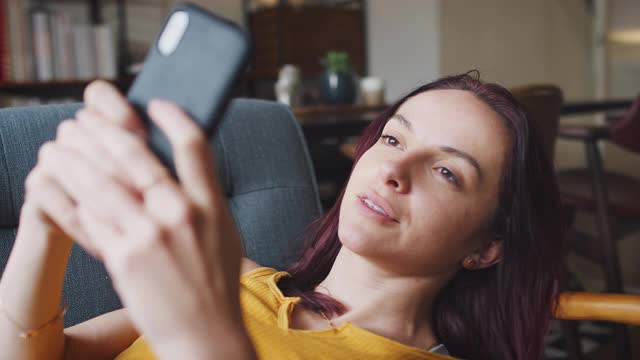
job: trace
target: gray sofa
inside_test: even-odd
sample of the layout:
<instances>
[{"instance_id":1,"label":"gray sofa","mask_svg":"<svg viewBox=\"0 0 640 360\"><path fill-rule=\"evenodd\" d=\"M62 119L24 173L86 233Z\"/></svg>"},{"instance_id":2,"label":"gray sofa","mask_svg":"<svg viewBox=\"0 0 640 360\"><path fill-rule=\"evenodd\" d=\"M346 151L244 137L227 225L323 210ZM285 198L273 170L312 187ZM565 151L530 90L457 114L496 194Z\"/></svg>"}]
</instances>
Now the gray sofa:
<instances>
[{"instance_id":1,"label":"gray sofa","mask_svg":"<svg viewBox=\"0 0 640 360\"><path fill-rule=\"evenodd\" d=\"M217 159L218 169L230 206L243 238L246 256L263 265L280 269L293 260L302 243L302 233L306 225L321 214L316 182L305 141L298 123L288 108L276 103L257 100L237 99L232 101L218 131L210 143ZM0 274L4 269L15 238L24 196L24 180L36 161L39 146L46 141L54 138L57 124L63 120L72 117L81 104L0 109ZM64 300L69 306L64 325L69 326L121 307L120 302L102 265L76 245L72 252L64 282Z\"/></svg>"}]
</instances>

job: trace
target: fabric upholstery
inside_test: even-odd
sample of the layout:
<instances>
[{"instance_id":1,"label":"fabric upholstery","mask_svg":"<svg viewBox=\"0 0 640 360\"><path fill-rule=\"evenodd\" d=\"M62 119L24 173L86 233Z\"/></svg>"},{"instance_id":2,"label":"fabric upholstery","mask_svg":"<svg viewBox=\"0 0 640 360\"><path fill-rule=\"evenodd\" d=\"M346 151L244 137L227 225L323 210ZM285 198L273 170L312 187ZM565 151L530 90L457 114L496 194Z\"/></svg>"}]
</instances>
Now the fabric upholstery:
<instances>
[{"instance_id":1,"label":"fabric upholstery","mask_svg":"<svg viewBox=\"0 0 640 360\"><path fill-rule=\"evenodd\" d=\"M218 130L210 142L210 147L216 157L218 172L228 198L230 207L243 239L246 256L262 265L282 269L295 258L302 245L302 236L305 226L321 214L316 182L305 141L297 121L286 107L276 103L258 100L236 99L231 102ZM37 152L41 144L54 138L57 124L63 120L72 117L82 104L68 104L0 109L0 273L4 270L17 230L20 209L24 200L24 180L37 161ZM72 251L64 283L64 300L70 305L64 324L70 326L122 306L102 265L76 245Z\"/></svg>"}]
</instances>

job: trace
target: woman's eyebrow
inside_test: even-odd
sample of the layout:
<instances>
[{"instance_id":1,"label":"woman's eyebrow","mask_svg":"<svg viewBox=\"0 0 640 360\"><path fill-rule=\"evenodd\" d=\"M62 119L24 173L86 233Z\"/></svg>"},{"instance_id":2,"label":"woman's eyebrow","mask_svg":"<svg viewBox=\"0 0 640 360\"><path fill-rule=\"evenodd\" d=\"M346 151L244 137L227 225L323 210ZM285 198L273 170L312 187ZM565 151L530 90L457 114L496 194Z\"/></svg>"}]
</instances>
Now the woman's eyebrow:
<instances>
[{"instance_id":1,"label":"woman's eyebrow","mask_svg":"<svg viewBox=\"0 0 640 360\"><path fill-rule=\"evenodd\" d=\"M474 157L467 153L461 150L452 147L446 146L440 146L439 149L444 152L455 156L465 160L474 167L477 172L480 179L483 179L483 174L478 162Z\"/></svg>"},{"instance_id":2,"label":"woman's eyebrow","mask_svg":"<svg viewBox=\"0 0 640 360\"><path fill-rule=\"evenodd\" d=\"M401 125L405 127L408 131L413 132L413 128L411 122L405 118L405 117L398 113L396 113L390 118L392 119L396 119Z\"/></svg>"},{"instance_id":3,"label":"woman's eyebrow","mask_svg":"<svg viewBox=\"0 0 640 360\"><path fill-rule=\"evenodd\" d=\"M467 153L461 150L448 146L440 146L439 149L441 151L453 155L462 159L466 161L474 167L480 179L483 179L483 174L478 162L474 157ZM390 118L396 120L404 127L409 131L413 133L413 127L411 122L402 115L397 113Z\"/></svg>"}]
</instances>

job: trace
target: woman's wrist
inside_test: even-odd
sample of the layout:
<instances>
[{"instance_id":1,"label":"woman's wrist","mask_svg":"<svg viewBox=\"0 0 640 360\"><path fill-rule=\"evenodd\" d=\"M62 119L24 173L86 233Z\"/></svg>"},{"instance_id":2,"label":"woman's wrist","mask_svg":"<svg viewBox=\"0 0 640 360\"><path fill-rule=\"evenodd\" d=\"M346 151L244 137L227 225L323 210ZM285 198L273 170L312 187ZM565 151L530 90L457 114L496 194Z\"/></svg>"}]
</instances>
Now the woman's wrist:
<instances>
[{"instance_id":1,"label":"woman's wrist","mask_svg":"<svg viewBox=\"0 0 640 360\"><path fill-rule=\"evenodd\" d=\"M72 244L58 243L58 239L45 236L42 234L26 231L17 237L6 267L0 287L0 296L4 303L5 310L11 314L16 322L29 329L38 327L51 319L60 312L60 303L63 281Z\"/></svg>"},{"instance_id":2,"label":"woman's wrist","mask_svg":"<svg viewBox=\"0 0 640 360\"><path fill-rule=\"evenodd\" d=\"M43 250L48 252L54 249L58 251L66 252L70 252L74 243L73 239L63 232L53 224L45 225L41 222L31 221L24 219L29 216L36 216L31 214L28 215L24 214L25 209L21 215L21 219L15 239L16 244L26 243L35 250Z\"/></svg>"}]
</instances>

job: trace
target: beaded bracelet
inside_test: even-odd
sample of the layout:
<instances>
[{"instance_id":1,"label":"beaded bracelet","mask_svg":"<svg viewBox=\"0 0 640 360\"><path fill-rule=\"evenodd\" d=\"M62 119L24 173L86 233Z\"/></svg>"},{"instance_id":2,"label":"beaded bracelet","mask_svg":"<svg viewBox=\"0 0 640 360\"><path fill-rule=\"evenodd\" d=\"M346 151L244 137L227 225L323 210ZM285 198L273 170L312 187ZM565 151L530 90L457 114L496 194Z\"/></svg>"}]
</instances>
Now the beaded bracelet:
<instances>
[{"instance_id":1,"label":"beaded bracelet","mask_svg":"<svg viewBox=\"0 0 640 360\"><path fill-rule=\"evenodd\" d=\"M0 310L9 321L20 330L19 337L21 338L28 339L34 337L38 335L45 329L55 324L58 320L63 318L68 308L68 305L65 305L61 311L53 318L42 325L36 328L32 329L26 329L22 326L15 320L11 317L3 305L2 299L0 299Z\"/></svg>"}]
</instances>

